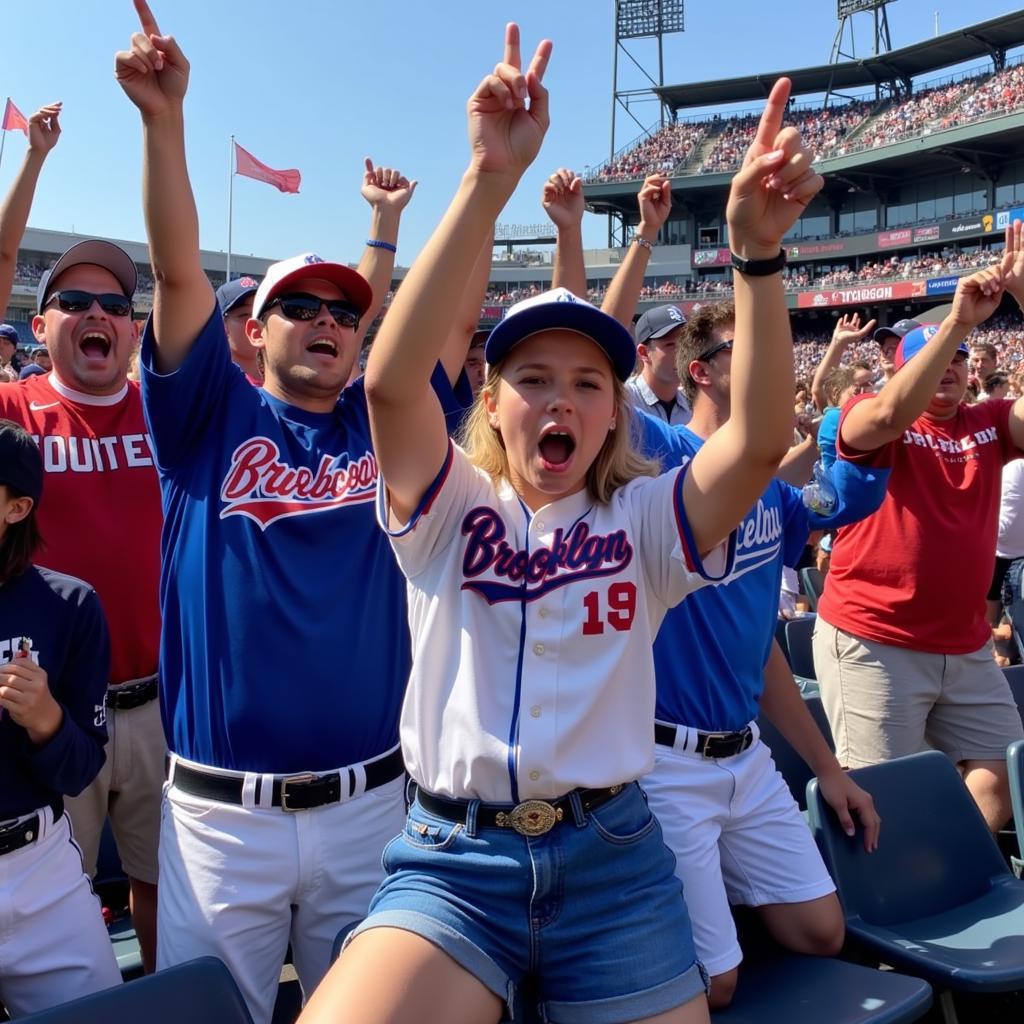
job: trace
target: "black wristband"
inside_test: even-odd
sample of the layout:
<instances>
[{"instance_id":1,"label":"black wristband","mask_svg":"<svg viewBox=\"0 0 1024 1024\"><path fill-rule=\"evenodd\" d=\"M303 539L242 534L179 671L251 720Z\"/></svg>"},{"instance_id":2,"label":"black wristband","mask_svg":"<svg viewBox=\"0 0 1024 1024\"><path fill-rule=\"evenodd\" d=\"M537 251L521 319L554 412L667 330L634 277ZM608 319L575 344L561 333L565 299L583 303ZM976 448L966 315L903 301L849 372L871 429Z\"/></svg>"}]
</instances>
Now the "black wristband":
<instances>
[{"instance_id":1,"label":"black wristband","mask_svg":"<svg viewBox=\"0 0 1024 1024\"><path fill-rule=\"evenodd\" d=\"M732 266L738 271L748 276L769 276L782 270L786 264L787 260L785 248L780 248L778 255L770 259L758 260L746 260L731 252Z\"/></svg>"}]
</instances>

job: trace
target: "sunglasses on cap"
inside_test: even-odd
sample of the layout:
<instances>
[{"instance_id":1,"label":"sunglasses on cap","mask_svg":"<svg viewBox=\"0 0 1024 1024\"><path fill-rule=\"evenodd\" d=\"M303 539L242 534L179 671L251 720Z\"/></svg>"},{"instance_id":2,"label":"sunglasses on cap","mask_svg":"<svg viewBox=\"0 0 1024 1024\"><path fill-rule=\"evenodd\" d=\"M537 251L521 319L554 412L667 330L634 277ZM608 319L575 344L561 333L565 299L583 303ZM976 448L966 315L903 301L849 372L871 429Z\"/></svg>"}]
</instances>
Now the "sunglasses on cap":
<instances>
[{"instance_id":1,"label":"sunglasses on cap","mask_svg":"<svg viewBox=\"0 0 1024 1024\"><path fill-rule=\"evenodd\" d=\"M731 351L733 346L733 339L719 343L700 356L698 357L698 361L708 361L716 355L723 351Z\"/></svg>"},{"instance_id":2,"label":"sunglasses on cap","mask_svg":"<svg viewBox=\"0 0 1024 1024\"><path fill-rule=\"evenodd\" d=\"M51 295L44 305L49 305L56 301L64 313L80 313L89 310L94 302L98 302L102 310L109 315L119 317L129 316L133 309L132 300L123 294L109 293L98 294L81 290L62 290Z\"/></svg>"},{"instance_id":3,"label":"sunglasses on cap","mask_svg":"<svg viewBox=\"0 0 1024 1024\"><path fill-rule=\"evenodd\" d=\"M328 313L340 327L358 328L361 314L357 308L344 300L336 299L325 300L317 296L305 293L295 293L278 296L270 300L264 307L264 314L275 306L279 307L284 316L293 321L311 321L317 317L322 307L326 307Z\"/></svg>"}]
</instances>

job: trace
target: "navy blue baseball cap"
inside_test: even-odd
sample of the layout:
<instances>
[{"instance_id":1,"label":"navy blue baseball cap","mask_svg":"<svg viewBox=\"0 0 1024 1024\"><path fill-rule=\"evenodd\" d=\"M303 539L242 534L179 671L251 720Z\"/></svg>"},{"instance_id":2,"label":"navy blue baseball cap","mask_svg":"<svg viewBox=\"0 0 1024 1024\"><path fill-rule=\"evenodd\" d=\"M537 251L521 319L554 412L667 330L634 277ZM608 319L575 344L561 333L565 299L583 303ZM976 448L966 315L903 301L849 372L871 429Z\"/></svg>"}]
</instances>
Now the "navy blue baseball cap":
<instances>
[{"instance_id":1,"label":"navy blue baseball cap","mask_svg":"<svg viewBox=\"0 0 1024 1024\"><path fill-rule=\"evenodd\" d=\"M42 312L50 296L51 284L66 270L76 265L87 264L97 265L107 270L116 278L124 293L129 299L133 298L137 285L137 269L133 260L122 248L108 241L97 239L90 239L75 244L63 253L48 271L42 275L37 290L37 309Z\"/></svg>"},{"instance_id":2,"label":"navy blue baseball cap","mask_svg":"<svg viewBox=\"0 0 1024 1024\"><path fill-rule=\"evenodd\" d=\"M636 343L641 344L653 339L660 339L686 323L685 317L678 306L670 304L653 308L644 313L638 320L635 326Z\"/></svg>"},{"instance_id":3,"label":"navy blue baseball cap","mask_svg":"<svg viewBox=\"0 0 1024 1024\"><path fill-rule=\"evenodd\" d=\"M0 483L9 487L21 494L31 497L36 504L42 495L44 475L42 459L38 447L27 432L19 425L10 420L0 419Z\"/></svg>"},{"instance_id":4,"label":"navy blue baseball cap","mask_svg":"<svg viewBox=\"0 0 1024 1024\"><path fill-rule=\"evenodd\" d=\"M895 337L901 339L910 332L922 326L920 322L914 319L907 318L898 321L892 326L883 326L876 329L873 334L873 340L881 345L888 337Z\"/></svg>"},{"instance_id":5,"label":"navy blue baseball cap","mask_svg":"<svg viewBox=\"0 0 1024 1024\"><path fill-rule=\"evenodd\" d=\"M543 330L564 329L576 332L592 340L605 352L617 377L623 382L629 378L635 366L636 354L634 342L629 332L616 320L593 305L564 288L556 288L524 300L509 307L503 320L491 330L485 346L485 357L488 364L493 366L501 362L516 344Z\"/></svg>"},{"instance_id":6,"label":"navy blue baseball cap","mask_svg":"<svg viewBox=\"0 0 1024 1024\"><path fill-rule=\"evenodd\" d=\"M244 276L227 282L216 290L216 298L221 310L222 315L225 315L240 302L250 295L254 295L259 286L259 282L250 276Z\"/></svg>"},{"instance_id":7,"label":"navy blue baseball cap","mask_svg":"<svg viewBox=\"0 0 1024 1024\"><path fill-rule=\"evenodd\" d=\"M11 324L2 323L0 326L0 337L7 339L16 345L20 344L20 339L17 331Z\"/></svg>"}]
</instances>

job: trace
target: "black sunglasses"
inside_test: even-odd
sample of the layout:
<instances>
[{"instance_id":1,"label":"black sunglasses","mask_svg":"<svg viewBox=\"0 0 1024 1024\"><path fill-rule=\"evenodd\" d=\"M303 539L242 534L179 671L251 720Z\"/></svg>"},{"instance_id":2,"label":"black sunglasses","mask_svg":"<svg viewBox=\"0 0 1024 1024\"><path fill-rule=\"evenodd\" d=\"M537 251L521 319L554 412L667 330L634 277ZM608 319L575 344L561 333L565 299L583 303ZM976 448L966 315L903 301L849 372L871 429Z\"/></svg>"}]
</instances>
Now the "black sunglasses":
<instances>
[{"instance_id":1,"label":"black sunglasses","mask_svg":"<svg viewBox=\"0 0 1024 1024\"><path fill-rule=\"evenodd\" d=\"M311 321L317 317L322 307L326 307L328 313L340 327L358 328L361 314L358 309L346 301L333 299L328 300L306 293L296 293L274 297L264 308L264 314L275 306L279 306L282 313L289 319L296 321Z\"/></svg>"},{"instance_id":2,"label":"black sunglasses","mask_svg":"<svg viewBox=\"0 0 1024 1024\"><path fill-rule=\"evenodd\" d=\"M722 351L731 351L733 346L733 340L728 340L717 345L698 357L698 361L708 361Z\"/></svg>"},{"instance_id":3,"label":"black sunglasses","mask_svg":"<svg viewBox=\"0 0 1024 1024\"><path fill-rule=\"evenodd\" d=\"M81 290L63 290L53 294L47 299L46 306L55 301L64 313L80 313L89 310L94 302L98 302L102 310L109 315L119 317L129 316L133 309L132 300L123 294L109 293L98 294Z\"/></svg>"}]
</instances>

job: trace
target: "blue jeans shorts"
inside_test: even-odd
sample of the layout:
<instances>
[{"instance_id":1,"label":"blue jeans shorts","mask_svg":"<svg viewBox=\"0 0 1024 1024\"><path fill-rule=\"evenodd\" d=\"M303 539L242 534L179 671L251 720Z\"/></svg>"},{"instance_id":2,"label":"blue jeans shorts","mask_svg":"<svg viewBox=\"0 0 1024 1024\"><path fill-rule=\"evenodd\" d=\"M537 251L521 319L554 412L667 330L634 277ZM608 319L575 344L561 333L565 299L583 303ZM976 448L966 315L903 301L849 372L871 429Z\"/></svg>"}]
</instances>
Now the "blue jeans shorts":
<instances>
[{"instance_id":1,"label":"blue jeans shorts","mask_svg":"<svg viewBox=\"0 0 1024 1024\"><path fill-rule=\"evenodd\" d=\"M350 936L375 927L394 927L419 934L443 950L499 997L512 1013L518 987L529 973L535 980L543 1019L554 1024L619 1024L665 1012L707 991L707 977L695 954L689 920L673 856L638 784L634 783L603 805L585 814L574 793L572 816L541 836L526 837L510 829L475 825L476 802L470 802L465 825L435 816L413 801L404 831L384 848L383 863L387 876L372 902L367 919Z\"/></svg>"}]
</instances>

